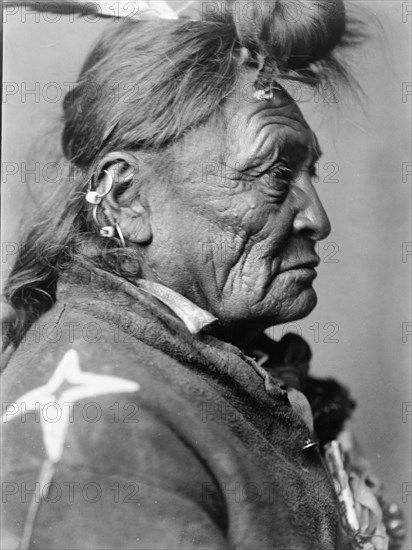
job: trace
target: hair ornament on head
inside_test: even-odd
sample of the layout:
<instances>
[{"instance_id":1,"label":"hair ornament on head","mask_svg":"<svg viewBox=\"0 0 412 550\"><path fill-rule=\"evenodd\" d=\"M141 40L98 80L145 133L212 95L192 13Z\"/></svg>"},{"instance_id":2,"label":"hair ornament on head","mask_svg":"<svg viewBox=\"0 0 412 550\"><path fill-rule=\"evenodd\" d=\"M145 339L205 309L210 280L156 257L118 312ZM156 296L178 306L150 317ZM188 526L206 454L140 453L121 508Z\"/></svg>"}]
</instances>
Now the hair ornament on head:
<instances>
[{"instance_id":1,"label":"hair ornament on head","mask_svg":"<svg viewBox=\"0 0 412 550\"><path fill-rule=\"evenodd\" d=\"M349 86L357 84L350 78L345 61L340 54L342 48L355 45L364 40L365 34L363 20L354 8L350 5L348 15L343 0L222 0L221 5L235 29L241 53L240 61L246 58L242 52L245 50L250 53L243 64L252 67L251 61L260 58L259 66L253 65L259 71L255 83L258 99L270 98L269 88L281 79L292 80L311 86L323 86L333 79Z\"/></svg>"},{"instance_id":2,"label":"hair ornament on head","mask_svg":"<svg viewBox=\"0 0 412 550\"><path fill-rule=\"evenodd\" d=\"M283 66L294 69L307 67L310 63L323 58L336 47L345 31L346 15L343 0L226 0L224 4L229 14L236 14L233 20L241 46L246 47L249 51L261 54L265 59L265 64L275 62L278 67Z\"/></svg>"},{"instance_id":3,"label":"hair ornament on head","mask_svg":"<svg viewBox=\"0 0 412 550\"><path fill-rule=\"evenodd\" d=\"M263 79L259 77L265 67L265 60L264 56L243 46L240 51L239 60L239 66L246 65L251 68L255 68L259 71L259 75L253 85L255 89L253 97L258 100L272 99L274 95L273 90L274 88L273 83L275 76L275 71L271 70L270 78L267 77Z\"/></svg>"},{"instance_id":4,"label":"hair ornament on head","mask_svg":"<svg viewBox=\"0 0 412 550\"><path fill-rule=\"evenodd\" d=\"M265 67L265 60L264 56L243 46L240 51L239 61L239 65L246 65L255 68L259 71L259 76ZM270 99L273 98L273 92L271 82L274 78L274 74L272 74L270 79L266 78L264 82L258 77L254 84L255 91L253 97L258 100Z\"/></svg>"},{"instance_id":5,"label":"hair ornament on head","mask_svg":"<svg viewBox=\"0 0 412 550\"><path fill-rule=\"evenodd\" d=\"M255 99L260 100L267 100L272 99L274 95L272 90L271 88L263 90L261 89L256 89L253 95Z\"/></svg>"}]
</instances>

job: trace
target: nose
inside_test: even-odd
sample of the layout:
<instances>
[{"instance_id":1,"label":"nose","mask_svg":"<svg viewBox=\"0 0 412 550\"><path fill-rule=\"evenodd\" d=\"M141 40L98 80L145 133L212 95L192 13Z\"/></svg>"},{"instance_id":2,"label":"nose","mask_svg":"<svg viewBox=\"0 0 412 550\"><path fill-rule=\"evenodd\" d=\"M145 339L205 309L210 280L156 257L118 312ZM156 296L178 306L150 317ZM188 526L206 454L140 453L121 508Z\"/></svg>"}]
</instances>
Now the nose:
<instances>
[{"instance_id":1,"label":"nose","mask_svg":"<svg viewBox=\"0 0 412 550\"><path fill-rule=\"evenodd\" d=\"M305 236L315 241L324 239L330 234L331 226L329 219L323 206L312 183L309 178L301 187L297 192L296 201L297 199L296 212L293 224L293 231L295 235Z\"/></svg>"}]
</instances>

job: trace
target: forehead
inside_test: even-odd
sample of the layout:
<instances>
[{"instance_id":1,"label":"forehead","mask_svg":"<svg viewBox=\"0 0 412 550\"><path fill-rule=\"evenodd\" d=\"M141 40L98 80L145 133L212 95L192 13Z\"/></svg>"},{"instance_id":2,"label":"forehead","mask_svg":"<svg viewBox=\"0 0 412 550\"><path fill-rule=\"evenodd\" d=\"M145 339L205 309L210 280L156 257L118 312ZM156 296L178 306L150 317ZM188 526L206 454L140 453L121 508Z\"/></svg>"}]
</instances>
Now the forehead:
<instances>
[{"instance_id":1,"label":"forehead","mask_svg":"<svg viewBox=\"0 0 412 550\"><path fill-rule=\"evenodd\" d=\"M229 160L240 164L250 162L270 162L271 157L282 155L293 157L298 161L303 161L308 157L315 157L319 155L317 139L304 118L297 104L283 89L276 91L271 99L260 99L242 97L239 101L231 100L226 104L225 150Z\"/></svg>"}]
</instances>

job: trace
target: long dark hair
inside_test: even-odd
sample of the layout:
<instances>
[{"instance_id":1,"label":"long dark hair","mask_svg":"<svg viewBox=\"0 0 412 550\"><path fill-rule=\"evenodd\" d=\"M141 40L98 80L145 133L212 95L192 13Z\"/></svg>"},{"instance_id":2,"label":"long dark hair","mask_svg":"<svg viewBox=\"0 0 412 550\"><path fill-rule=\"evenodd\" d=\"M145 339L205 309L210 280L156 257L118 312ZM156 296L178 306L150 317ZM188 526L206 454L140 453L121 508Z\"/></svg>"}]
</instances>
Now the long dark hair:
<instances>
[{"instance_id":1,"label":"long dark hair","mask_svg":"<svg viewBox=\"0 0 412 550\"><path fill-rule=\"evenodd\" d=\"M69 168L54 192L26 223L27 229L4 293L12 311L3 326L3 344L17 346L32 323L55 302L56 286L59 276L75 261L81 262L86 258L102 267L127 277L121 258L137 252L129 248L120 251L115 241L101 238L93 225L89 206L85 200L85 193L100 160L109 152L120 150L156 152L155 157L159 163L171 144L177 141L188 129L196 127L218 111L226 98L232 94L244 65L260 65L261 85L271 74L275 79L290 78L315 86L333 78L348 82L348 73L339 58L339 46L352 45L360 34L345 14L341 0L317 2L318 10L309 9L305 0L293 3L301 8L299 20L285 15L285 3L277 0L269 8L267 2L255 2L255 11L246 17L234 17L234 10L226 11L219 2L200 22L186 19L170 20L112 21L84 64L76 87L67 94L64 101L62 147ZM242 1L238 12L242 15Z\"/></svg>"}]
</instances>

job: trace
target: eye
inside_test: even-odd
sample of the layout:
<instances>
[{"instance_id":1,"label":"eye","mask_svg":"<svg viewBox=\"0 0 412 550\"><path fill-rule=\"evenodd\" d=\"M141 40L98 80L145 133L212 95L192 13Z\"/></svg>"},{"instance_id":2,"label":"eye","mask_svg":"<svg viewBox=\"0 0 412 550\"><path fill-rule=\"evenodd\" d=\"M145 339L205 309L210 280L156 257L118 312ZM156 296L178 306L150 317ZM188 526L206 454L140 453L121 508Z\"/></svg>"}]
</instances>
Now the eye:
<instances>
[{"instance_id":1,"label":"eye","mask_svg":"<svg viewBox=\"0 0 412 550\"><path fill-rule=\"evenodd\" d=\"M288 185L289 186L292 182L294 178L294 171L286 166L282 164L279 164L272 168L271 172L275 179Z\"/></svg>"},{"instance_id":2,"label":"eye","mask_svg":"<svg viewBox=\"0 0 412 550\"><path fill-rule=\"evenodd\" d=\"M278 163L267 171L266 176L268 178L268 182L270 186L270 190L271 194L275 196L278 201L283 201L286 197L289 192L291 185L295 178L295 172L290 168L284 164Z\"/></svg>"}]
</instances>

